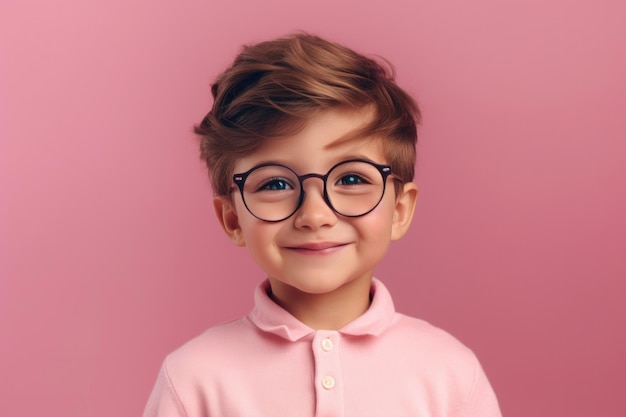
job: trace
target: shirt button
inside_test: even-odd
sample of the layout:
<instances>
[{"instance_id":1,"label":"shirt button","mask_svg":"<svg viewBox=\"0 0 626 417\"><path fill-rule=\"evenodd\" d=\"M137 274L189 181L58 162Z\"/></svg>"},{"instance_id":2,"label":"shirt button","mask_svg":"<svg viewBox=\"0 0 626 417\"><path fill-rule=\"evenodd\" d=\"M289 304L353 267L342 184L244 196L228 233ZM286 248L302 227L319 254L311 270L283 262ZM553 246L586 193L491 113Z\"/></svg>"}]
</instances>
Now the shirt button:
<instances>
[{"instance_id":1,"label":"shirt button","mask_svg":"<svg viewBox=\"0 0 626 417\"><path fill-rule=\"evenodd\" d=\"M331 339L330 338L326 338L321 341L321 346L323 350L327 352L331 351L333 347L333 343Z\"/></svg>"},{"instance_id":2,"label":"shirt button","mask_svg":"<svg viewBox=\"0 0 626 417\"><path fill-rule=\"evenodd\" d=\"M329 376L324 376L321 382L323 387L328 390L332 389L335 385L335 381L333 377Z\"/></svg>"}]
</instances>

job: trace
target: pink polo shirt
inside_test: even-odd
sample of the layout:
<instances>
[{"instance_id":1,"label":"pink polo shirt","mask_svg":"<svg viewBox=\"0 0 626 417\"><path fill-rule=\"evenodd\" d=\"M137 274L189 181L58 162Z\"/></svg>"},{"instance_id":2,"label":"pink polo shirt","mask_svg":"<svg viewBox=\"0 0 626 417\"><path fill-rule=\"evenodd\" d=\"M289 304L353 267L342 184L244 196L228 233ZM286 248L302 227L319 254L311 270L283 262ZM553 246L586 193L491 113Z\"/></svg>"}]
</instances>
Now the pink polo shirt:
<instances>
[{"instance_id":1,"label":"pink polo shirt","mask_svg":"<svg viewBox=\"0 0 626 417\"><path fill-rule=\"evenodd\" d=\"M373 299L370 308L361 316L338 331L312 330L272 301L267 294L270 285L265 280L255 291L255 307L247 317L211 328L169 355L164 362L144 413L144 417L372 417L501 417L495 395L478 361L472 352L447 333L424 322L395 312L390 293L380 281L374 279L372 287Z\"/></svg>"}]
</instances>

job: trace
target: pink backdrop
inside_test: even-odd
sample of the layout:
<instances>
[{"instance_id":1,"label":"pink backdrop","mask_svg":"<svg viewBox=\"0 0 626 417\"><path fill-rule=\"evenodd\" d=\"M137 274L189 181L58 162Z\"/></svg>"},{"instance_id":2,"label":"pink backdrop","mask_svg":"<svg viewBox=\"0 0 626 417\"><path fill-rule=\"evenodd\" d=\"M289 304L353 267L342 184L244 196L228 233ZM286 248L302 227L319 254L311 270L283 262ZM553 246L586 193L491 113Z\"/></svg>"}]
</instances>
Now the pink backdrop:
<instances>
[{"instance_id":1,"label":"pink backdrop","mask_svg":"<svg viewBox=\"0 0 626 417\"><path fill-rule=\"evenodd\" d=\"M247 313L261 272L221 235L211 209L211 194L190 128L209 108L209 82L233 57L240 44L305 29L345 43L363 52L381 54L396 64L399 82L418 97L424 112L418 173L421 196L410 236L396 244L377 274L389 284L399 309L447 329L476 351L493 383L506 416L624 417L626 408L626 226L626 34L624 2L607 0L475 1L250 1L2 0L0 12L0 416L140 416L164 355L209 326Z\"/></svg>"}]
</instances>

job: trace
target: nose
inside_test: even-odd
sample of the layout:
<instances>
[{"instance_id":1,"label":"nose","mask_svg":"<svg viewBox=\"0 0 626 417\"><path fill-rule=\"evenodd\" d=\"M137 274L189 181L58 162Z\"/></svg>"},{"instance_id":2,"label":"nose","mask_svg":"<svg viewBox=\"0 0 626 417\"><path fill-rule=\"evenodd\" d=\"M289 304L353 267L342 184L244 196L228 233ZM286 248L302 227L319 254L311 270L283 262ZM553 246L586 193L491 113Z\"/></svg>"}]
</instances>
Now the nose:
<instances>
[{"instance_id":1,"label":"nose","mask_svg":"<svg viewBox=\"0 0 626 417\"><path fill-rule=\"evenodd\" d=\"M297 228L301 228L315 230L324 227L328 227L334 225L337 221L337 216L324 197L324 189L323 178L317 178L322 181L308 181L308 185L303 181L302 186L303 200L295 215L294 223Z\"/></svg>"}]
</instances>

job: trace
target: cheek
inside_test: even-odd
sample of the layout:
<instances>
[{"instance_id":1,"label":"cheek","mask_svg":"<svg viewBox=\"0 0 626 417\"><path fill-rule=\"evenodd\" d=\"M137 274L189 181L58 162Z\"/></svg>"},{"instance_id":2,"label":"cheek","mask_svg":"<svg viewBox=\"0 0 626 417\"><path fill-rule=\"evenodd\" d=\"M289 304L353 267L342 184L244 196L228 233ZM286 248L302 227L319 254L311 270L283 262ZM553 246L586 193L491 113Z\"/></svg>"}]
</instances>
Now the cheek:
<instances>
[{"instance_id":1,"label":"cheek","mask_svg":"<svg viewBox=\"0 0 626 417\"><path fill-rule=\"evenodd\" d=\"M363 239L368 240L378 240L382 243L386 243L386 241L390 239L392 224L393 212L385 207L380 206L372 212L358 219L358 229Z\"/></svg>"},{"instance_id":2,"label":"cheek","mask_svg":"<svg viewBox=\"0 0 626 417\"><path fill-rule=\"evenodd\" d=\"M260 221L253 216L246 208L242 201L238 198L235 202L235 208L237 213L239 225L243 234L246 238L246 240L251 239L260 232L257 232L262 229L261 227Z\"/></svg>"},{"instance_id":3,"label":"cheek","mask_svg":"<svg viewBox=\"0 0 626 417\"><path fill-rule=\"evenodd\" d=\"M269 223L261 221L248 214L245 216L240 218L240 226L248 248L252 252L266 252L275 246L277 236L279 233L281 224Z\"/></svg>"}]
</instances>

